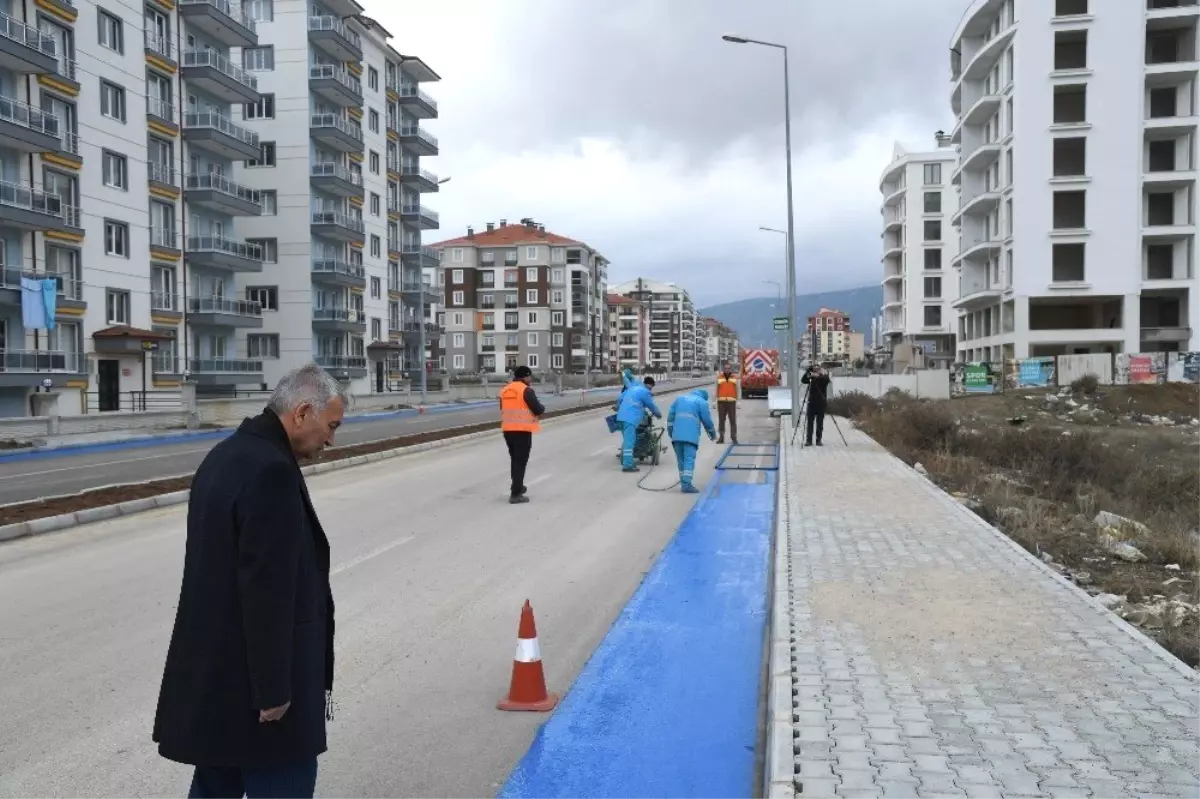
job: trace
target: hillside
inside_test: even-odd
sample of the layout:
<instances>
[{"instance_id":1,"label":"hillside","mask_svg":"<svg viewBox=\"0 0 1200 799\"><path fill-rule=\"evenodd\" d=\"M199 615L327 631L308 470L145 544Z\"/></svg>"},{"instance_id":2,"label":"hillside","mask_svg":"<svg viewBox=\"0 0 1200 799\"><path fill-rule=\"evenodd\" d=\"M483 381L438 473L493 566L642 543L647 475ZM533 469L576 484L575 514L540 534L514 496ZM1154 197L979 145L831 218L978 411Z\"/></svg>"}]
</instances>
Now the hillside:
<instances>
[{"instance_id":1,"label":"hillside","mask_svg":"<svg viewBox=\"0 0 1200 799\"><path fill-rule=\"evenodd\" d=\"M701 315L715 318L737 331L743 346L775 346L778 340L772 326L772 318L777 315L786 315L784 308L776 309L776 297L765 297L716 305L700 310ZM870 345L870 320L879 314L882 303L882 288L878 286L867 286L853 289L801 295L797 295L797 314L801 322L795 328L802 329L805 319L823 307L839 310L850 315L852 329L864 333ZM786 307L786 297L783 302Z\"/></svg>"}]
</instances>

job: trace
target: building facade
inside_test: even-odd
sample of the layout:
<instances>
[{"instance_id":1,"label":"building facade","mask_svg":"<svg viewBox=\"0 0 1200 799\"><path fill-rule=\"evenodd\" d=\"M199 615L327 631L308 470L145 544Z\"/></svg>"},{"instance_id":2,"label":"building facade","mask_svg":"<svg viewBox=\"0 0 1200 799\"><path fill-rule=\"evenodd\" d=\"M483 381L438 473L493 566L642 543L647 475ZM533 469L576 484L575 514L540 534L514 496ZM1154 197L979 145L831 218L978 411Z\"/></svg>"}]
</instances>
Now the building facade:
<instances>
[{"instance_id":1,"label":"building facade","mask_svg":"<svg viewBox=\"0 0 1200 799\"><path fill-rule=\"evenodd\" d=\"M850 316L836 309L821 308L817 313L808 317L806 324L807 354L810 360L822 363L836 362L844 364L851 363L857 357L862 355L862 335L852 332Z\"/></svg>"},{"instance_id":2,"label":"building facade","mask_svg":"<svg viewBox=\"0 0 1200 799\"><path fill-rule=\"evenodd\" d=\"M716 319L704 316L701 320L701 326L706 332L706 340L704 368L714 371L720 368L724 363L728 362L736 369L740 368L738 364L739 346L737 333L723 323Z\"/></svg>"},{"instance_id":3,"label":"building facade","mask_svg":"<svg viewBox=\"0 0 1200 799\"><path fill-rule=\"evenodd\" d=\"M960 160L952 182L961 190L956 220L961 236L957 350L960 361L984 361L1072 353L1195 350L1200 311L1196 296L1196 239L1197 23L1200 10L1193 4L1162 0L1110 3L1093 0L977 0L970 4L952 38L950 101L958 120L953 134Z\"/></svg>"},{"instance_id":4,"label":"building facade","mask_svg":"<svg viewBox=\"0 0 1200 799\"><path fill-rule=\"evenodd\" d=\"M607 316L608 332L608 365L615 370L631 369L636 373L645 370L649 362L649 338L650 322L648 304L622 295L609 293L607 297L608 312Z\"/></svg>"},{"instance_id":5,"label":"building facade","mask_svg":"<svg viewBox=\"0 0 1200 799\"><path fill-rule=\"evenodd\" d=\"M606 326L608 261L590 245L547 231L544 226L527 217L515 225L502 218L498 224L488 223L484 231L467 230L466 236L431 245L440 257L444 283L445 367L450 373L504 373L522 364L540 372L579 372L606 368L609 330Z\"/></svg>"},{"instance_id":6,"label":"building facade","mask_svg":"<svg viewBox=\"0 0 1200 799\"><path fill-rule=\"evenodd\" d=\"M958 158L949 138L939 132L934 151L912 152L897 143L892 160L881 177L880 188L882 194L883 290L884 337L895 369L948 367L954 357L955 303L958 287L957 273L952 270L958 256L959 234L952 224L959 199L950 186Z\"/></svg>"},{"instance_id":7,"label":"building facade","mask_svg":"<svg viewBox=\"0 0 1200 799\"><path fill-rule=\"evenodd\" d=\"M663 371L689 370L700 367L704 362L703 341L697 334L700 318L687 290L672 283L643 278L637 278L614 286L613 292L638 300L646 304L650 317L649 366L653 369Z\"/></svg>"}]
</instances>

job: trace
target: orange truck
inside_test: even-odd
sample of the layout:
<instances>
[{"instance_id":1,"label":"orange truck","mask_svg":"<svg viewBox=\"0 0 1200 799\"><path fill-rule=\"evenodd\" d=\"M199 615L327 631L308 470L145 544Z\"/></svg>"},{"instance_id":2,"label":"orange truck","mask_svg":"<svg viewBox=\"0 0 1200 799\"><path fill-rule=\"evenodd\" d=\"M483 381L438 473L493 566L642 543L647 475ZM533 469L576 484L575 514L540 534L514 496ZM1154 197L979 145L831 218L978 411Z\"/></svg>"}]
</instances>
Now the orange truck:
<instances>
[{"instance_id":1,"label":"orange truck","mask_svg":"<svg viewBox=\"0 0 1200 799\"><path fill-rule=\"evenodd\" d=\"M779 353L778 349L764 349L754 348L741 350L741 394L743 398L767 398L769 388L780 386Z\"/></svg>"}]
</instances>

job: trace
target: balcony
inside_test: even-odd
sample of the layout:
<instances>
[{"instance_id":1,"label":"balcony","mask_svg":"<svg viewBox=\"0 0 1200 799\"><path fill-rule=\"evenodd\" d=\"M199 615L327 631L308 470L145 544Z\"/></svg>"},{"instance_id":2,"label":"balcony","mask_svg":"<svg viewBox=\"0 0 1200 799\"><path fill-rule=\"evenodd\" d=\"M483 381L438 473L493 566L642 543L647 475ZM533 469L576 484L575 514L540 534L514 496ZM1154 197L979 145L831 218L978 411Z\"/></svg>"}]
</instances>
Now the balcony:
<instances>
[{"instance_id":1,"label":"balcony","mask_svg":"<svg viewBox=\"0 0 1200 799\"><path fill-rule=\"evenodd\" d=\"M190 28L195 28L205 33L207 38L213 42L228 47L252 47L258 45L258 38L255 21L242 10L240 2L235 3L228 0L178 0L180 15Z\"/></svg>"},{"instance_id":2,"label":"balcony","mask_svg":"<svg viewBox=\"0 0 1200 799\"><path fill-rule=\"evenodd\" d=\"M188 360L189 376L201 385L261 384L263 377L262 361L255 359L223 358L199 358Z\"/></svg>"},{"instance_id":3,"label":"balcony","mask_svg":"<svg viewBox=\"0 0 1200 799\"><path fill-rule=\"evenodd\" d=\"M353 356L333 354L319 354L314 357L317 365L336 376L363 377L367 375L367 360L365 356Z\"/></svg>"},{"instance_id":4,"label":"balcony","mask_svg":"<svg viewBox=\"0 0 1200 799\"><path fill-rule=\"evenodd\" d=\"M421 267L439 267L441 262L439 253L436 249L418 244L407 243L402 246L402 259L405 263Z\"/></svg>"},{"instance_id":5,"label":"balcony","mask_svg":"<svg viewBox=\"0 0 1200 799\"><path fill-rule=\"evenodd\" d=\"M1182 350L1191 339L1192 332L1190 327L1140 327L1140 336L1142 344L1153 343L1162 343L1173 342L1179 344Z\"/></svg>"},{"instance_id":6,"label":"balcony","mask_svg":"<svg viewBox=\"0 0 1200 799\"><path fill-rule=\"evenodd\" d=\"M404 126L399 131L400 143L411 152L425 156L436 156L439 151L438 139L418 126Z\"/></svg>"},{"instance_id":7,"label":"balcony","mask_svg":"<svg viewBox=\"0 0 1200 799\"><path fill-rule=\"evenodd\" d=\"M952 266L957 266L963 262L985 262L990 258L999 254L1003 248L1002 242L998 240L990 240L970 239L963 238L961 242L962 249L952 261Z\"/></svg>"},{"instance_id":8,"label":"balcony","mask_svg":"<svg viewBox=\"0 0 1200 799\"><path fill-rule=\"evenodd\" d=\"M423 300L425 305L430 305L442 302L442 294L433 286L429 283L413 281L403 281L400 286L400 290L405 298L418 303Z\"/></svg>"},{"instance_id":9,"label":"balcony","mask_svg":"<svg viewBox=\"0 0 1200 799\"><path fill-rule=\"evenodd\" d=\"M339 108L357 108L362 106L363 98L361 81L343 67L327 64L320 64L309 67L309 87L311 91Z\"/></svg>"},{"instance_id":10,"label":"balcony","mask_svg":"<svg viewBox=\"0 0 1200 799\"><path fill-rule=\"evenodd\" d=\"M153 250L163 250L167 251L171 254L176 255L180 254L178 237L175 231L152 226L149 230L149 247Z\"/></svg>"},{"instance_id":11,"label":"balcony","mask_svg":"<svg viewBox=\"0 0 1200 799\"><path fill-rule=\"evenodd\" d=\"M152 161L147 163L147 174L149 186L167 190L174 190L178 189L178 184L175 170L173 165L160 163Z\"/></svg>"},{"instance_id":12,"label":"balcony","mask_svg":"<svg viewBox=\"0 0 1200 799\"><path fill-rule=\"evenodd\" d=\"M259 191L238 184L222 175L210 174L188 175L185 180L185 199L206 209L231 216L259 216L262 212L261 196Z\"/></svg>"},{"instance_id":13,"label":"balcony","mask_svg":"<svg viewBox=\"0 0 1200 799\"><path fill-rule=\"evenodd\" d=\"M228 299L221 297L189 297L188 302L188 322L192 325L213 327L262 328L262 309L258 302Z\"/></svg>"},{"instance_id":14,"label":"balcony","mask_svg":"<svg viewBox=\"0 0 1200 799\"><path fill-rule=\"evenodd\" d=\"M406 204L401 207L401 216L406 221L422 230L435 229L440 228L439 216L437 212L422 205Z\"/></svg>"},{"instance_id":15,"label":"balcony","mask_svg":"<svg viewBox=\"0 0 1200 799\"><path fill-rule=\"evenodd\" d=\"M144 33L144 51L147 56L159 61L164 61L173 66L177 64L173 44L169 36L158 35L151 28L145 28Z\"/></svg>"},{"instance_id":16,"label":"balcony","mask_svg":"<svg viewBox=\"0 0 1200 799\"><path fill-rule=\"evenodd\" d=\"M54 387L61 387L65 385L67 376L81 374L81 366L83 362L79 353L48 350L21 350L7 349L0 352L0 387L18 387L39 386L44 379L50 379Z\"/></svg>"},{"instance_id":17,"label":"balcony","mask_svg":"<svg viewBox=\"0 0 1200 799\"><path fill-rule=\"evenodd\" d=\"M234 124L227 117L215 112L191 112L184 115L184 137L188 144L220 156L229 160L245 160L257 157L261 154L258 134L252 131Z\"/></svg>"},{"instance_id":18,"label":"balcony","mask_svg":"<svg viewBox=\"0 0 1200 799\"><path fill-rule=\"evenodd\" d=\"M427 322L418 322L408 321L401 324L401 331L406 335L419 335L423 333L427 336L434 335L440 333L440 328L435 324Z\"/></svg>"},{"instance_id":19,"label":"balcony","mask_svg":"<svg viewBox=\"0 0 1200 799\"><path fill-rule=\"evenodd\" d=\"M182 304L179 295L171 292L157 291L151 291L151 315L182 316Z\"/></svg>"},{"instance_id":20,"label":"balcony","mask_svg":"<svg viewBox=\"0 0 1200 799\"><path fill-rule=\"evenodd\" d=\"M963 156L957 171L960 174L970 172L982 171L986 169L1000 157L1002 146L997 143L983 143L967 152Z\"/></svg>"},{"instance_id":21,"label":"balcony","mask_svg":"<svg viewBox=\"0 0 1200 799\"><path fill-rule=\"evenodd\" d=\"M26 185L4 181L0 181L0 221L3 225L29 231L64 231L79 227L78 212L73 208L69 210L60 197Z\"/></svg>"},{"instance_id":22,"label":"balcony","mask_svg":"<svg viewBox=\"0 0 1200 799\"><path fill-rule=\"evenodd\" d=\"M346 308L312 308L312 326L314 330L330 332L365 332L366 318L364 314L355 310Z\"/></svg>"},{"instance_id":23,"label":"balcony","mask_svg":"<svg viewBox=\"0 0 1200 799\"><path fill-rule=\"evenodd\" d=\"M439 192L439 184L437 175L416 165L406 164L400 168L400 184L412 188L419 192L426 193Z\"/></svg>"},{"instance_id":24,"label":"balcony","mask_svg":"<svg viewBox=\"0 0 1200 799\"><path fill-rule=\"evenodd\" d=\"M330 113L312 115L310 119L310 131L313 139L340 152L353 153L361 153L363 149L363 135L361 125L350 121L338 115Z\"/></svg>"},{"instance_id":25,"label":"balcony","mask_svg":"<svg viewBox=\"0 0 1200 799\"><path fill-rule=\"evenodd\" d=\"M350 242L362 242L364 238L365 228L362 220L340 211L312 211L311 216L311 232L315 235Z\"/></svg>"},{"instance_id":26,"label":"balcony","mask_svg":"<svg viewBox=\"0 0 1200 799\"><path fill-rule=\"evenodd\" d=\"M973 196L965 197L958 211L951 218L951 225L958 225L966 217L986 217L999 204L1000 196L996 191L983 191Z\"/></svg>"},{"instance_id":27,"label":"balcony","mask_svg":"<svg viewBox=\"0 0 1200 799\"><path fill-rule=\"evenodd\" d=\"M187 262L192 266L233 272L254 273L261 272L263 267L263 254L260 246L213 236L189 236L186 243Z\"/></svg>"},{"instance_id":28,"label":"balcony","mask_svg":"<svg viewBox=\"0 0 1200 799\"><path fill-rule=\"evenodd\" d=\"M60 144L59 121L55 115L8 97L0 96L0 146L22 152L45 152L57 150Z\"/></svg>"},{"instance_id":29,"label":"balcony","mask_svg":"<svg viewBox=\"0 0 1200 799\"><path fill-rule=\"evenodd\" d=\"M229 103L257 102L259 97L256 78L241 68L235 65L225 56L213 50L188 50L183 53L181 65L182 77L190 84Z\"/></svg>"},{"instance_id":30,"label":"balcony","mask_svg":"<svg viewBox=\"0 0 1200 799\"><path fill-rule=\"evenodd\" d=\"M363 56L361 37L346 27L339 18L332 16L310 16L308 20L308 37L313 46L339 63L348 61L359 62Z\"/></svg>"},{"instance_id":31,"label":"balcony","mask_svg":"<svg viewBox=\"0 0 1200 799\"><path fill-rule=\"evenodd\" d=\"M311 264L311 275L313 282L319 282L331 285L354 287L363 287L366 281L365 270L362 265L349 263L335 258L314 258Z\"/></svg>"},{"instance_id":32,"label":"balcony","mask_svg":"<svg viewBox=\"0 0 1200 799\"><path fill-rule=\"evenodd\" d=\"M51 74L57 71L58 60L57 45L53 37L15 19L7 14L0 13L0 68L19 74Z\"/></svg>"},{"instance_id":33,"label":"balcony","mask_svg":"<svg viewBox=\"0 0 1200 799\"><path fill-rule=\"evenodd\" d=\"M177 127L175 115L176 110L173 104L157 97L146 96L146 114L147 122L155 122L168 126L174 131Z\"/></svg>"},{"instance_id":34,"label":"balcony","mask_svg":"<svg viewBox=\"0 0 1200 799\"><path fill-rule=\"evenodd\" d=\"M365 195L362 179L360 175L337 163L327 162L311 164L310 169L310 182L312 187L321 191L341 197L356 197L361 198Z\"/></svg>"},{"instance_id":35,"label":"balcony","mask_svg":"<svg viewBox=\"0 0 1200 799\"><path fill-rule=\"evenodd\" d=\"M402 84L398 89L399 105L404 108L413 116L420 119L434 119L438 117L438 106L436 100L416 86Z\"/></svg>"}]
</instances>

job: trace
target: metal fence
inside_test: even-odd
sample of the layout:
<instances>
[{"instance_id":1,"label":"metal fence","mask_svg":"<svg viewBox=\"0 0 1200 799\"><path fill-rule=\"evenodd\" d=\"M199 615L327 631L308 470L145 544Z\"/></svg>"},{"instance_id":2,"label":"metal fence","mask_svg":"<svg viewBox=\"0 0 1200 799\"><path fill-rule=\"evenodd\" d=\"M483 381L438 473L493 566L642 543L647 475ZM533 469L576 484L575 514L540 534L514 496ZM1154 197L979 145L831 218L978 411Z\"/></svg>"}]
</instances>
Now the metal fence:
<instances>
[{"instance_id":1,"label":"metal fence","mask_svg":"<svg viewBox=\"0 0 1200 799\"><path fill-rule=\"evenodd\" d=\"M158 390L136 390L109 393L87 392L87 413L122 411L155 411L178 410L183 407L180 391Z\"/></svg>"}]
</instances>

